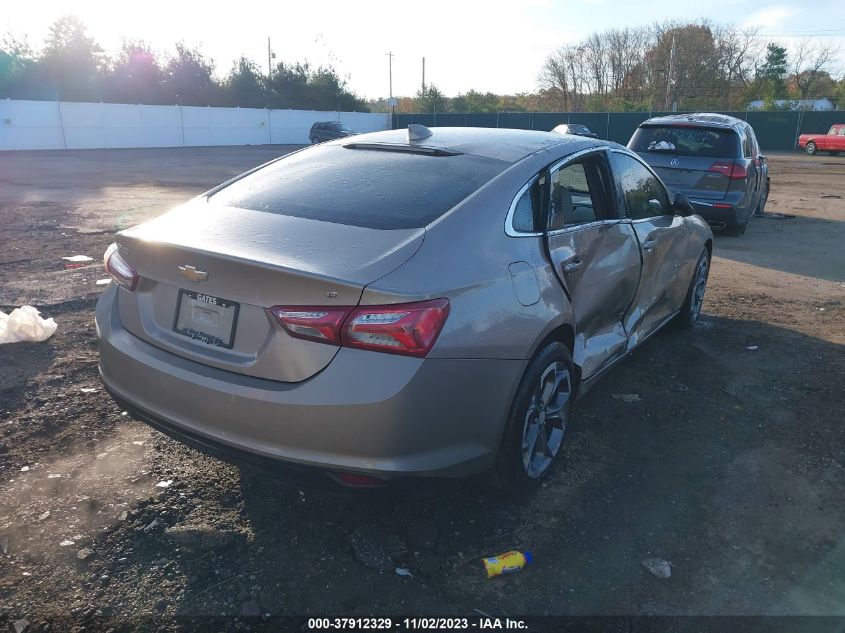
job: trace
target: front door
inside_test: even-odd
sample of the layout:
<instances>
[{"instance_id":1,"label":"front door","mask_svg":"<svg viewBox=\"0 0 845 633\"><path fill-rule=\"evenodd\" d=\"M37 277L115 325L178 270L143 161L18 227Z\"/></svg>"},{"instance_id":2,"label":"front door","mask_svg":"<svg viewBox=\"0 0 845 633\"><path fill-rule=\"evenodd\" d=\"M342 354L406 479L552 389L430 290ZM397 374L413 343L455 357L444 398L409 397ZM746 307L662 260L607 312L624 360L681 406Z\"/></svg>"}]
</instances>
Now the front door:
<instances>
[{"instance_id":1,"label":"front door","mask_svg":"<svg viewBox=\"0 0 845 633\"><path fill-rule=\"evenodd\" d=\"M673 213L668 193L658 178L642 163L627 153L610 151L610 161L616 181L621 190L619 198L636 234L642 256L642 275L636 296L624 318L624 324L629 336L628 345L629 350L661 325L681 307L692 272L684 267L690 234L684 218Z\"/></svg>"},{"instance_id":2,"label":"front door","mask_svg":"<svg viewBox=\"0 0 845 633\"><path fill-rule=\"evenodd\" d=\"M620 215L614 201L606 154L603 150L578 156L551 169L548 175L546 206L546 237L550 256L557 274L569 295L575 317L577 332L573 354L575 363L581 366L583 379L587 379L626 350L627 336L621 320L634 298L640 278L640 252L631 222Z\"/></svg>"}]
</instances>

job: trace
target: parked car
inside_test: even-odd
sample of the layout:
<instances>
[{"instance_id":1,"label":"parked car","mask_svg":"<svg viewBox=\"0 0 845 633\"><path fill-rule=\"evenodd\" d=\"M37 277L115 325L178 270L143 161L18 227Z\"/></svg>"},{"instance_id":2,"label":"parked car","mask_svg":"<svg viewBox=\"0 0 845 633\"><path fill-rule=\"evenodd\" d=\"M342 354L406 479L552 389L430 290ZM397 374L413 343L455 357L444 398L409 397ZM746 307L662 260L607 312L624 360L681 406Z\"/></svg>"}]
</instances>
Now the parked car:
<instances>
[{"instance_id":1,"label":"parked car","mask_svg":"<svg viewBox=\"0 0 845 633\"><path fill-rule=\"evenodd\" d=\"M698 213L713 227L734 235L743 235L753 214L762 214L769 194L770 182L767 158L761 152L752 127L740 119L719 114L698 113L672 115L649 119L639 126L628 143L628 147L639 154L657 173L672 190L686 194Z\"/></svg>"},{"instance_id":2,"label":"parked car","mask_svg":"<svg viewBox=\"0 0 845 633\"><path fill-rule=\"evenodd\" d=\"M567 123L569 124L561 124L555 127L552 131L556 133L577 135L592 138L599 138L597 134L592 131L584 125Z\"/></svg>"},{"instance_id":3,"label":"parked car","mask_svg":"<svg viewBox=\"0 0 845 633\"><path fill-rule=\"evenodd\" d=\"M341 138L345 138L357 134L349 126L343 123L334 121L335 122L318 122L313 124L310 130L309 135L310 142L314 144L336 139Z\"/></svg>"},{"instance_id":4,"label":"parked car","mask_svg":"<svg viewBox=\"0 0 845 633\"><path fill-rule=\"evenodd\" d=\"M845 124L833 124L827 134L803 134L799 136L798 142L798 146L810 155L814 155L820 151L824 151L828 152L832 155L837 155L841 151L845 152Z\"/></svg>"},{"instance_id":5,"label":"parked car","mask_svg":"<svg viewBox=\"0 0 845 633\"><path fill-rule=\"evenodd\" d=\"M616 143L537 131L413 126L308 147L251 171L162 216L120 233L104 257L111 280L95 308L102 381L124 410L188 444L233 461L273 468L299 482L337 482L349 486L378 486L413 476L460 477L491 473L503 487L529 491L544 478L561 451L574 400L614 364L669 322L691 327L699 316L710 265L713 234L682 194L673 194L637 155Z\"/></svg>"}]
</instances>

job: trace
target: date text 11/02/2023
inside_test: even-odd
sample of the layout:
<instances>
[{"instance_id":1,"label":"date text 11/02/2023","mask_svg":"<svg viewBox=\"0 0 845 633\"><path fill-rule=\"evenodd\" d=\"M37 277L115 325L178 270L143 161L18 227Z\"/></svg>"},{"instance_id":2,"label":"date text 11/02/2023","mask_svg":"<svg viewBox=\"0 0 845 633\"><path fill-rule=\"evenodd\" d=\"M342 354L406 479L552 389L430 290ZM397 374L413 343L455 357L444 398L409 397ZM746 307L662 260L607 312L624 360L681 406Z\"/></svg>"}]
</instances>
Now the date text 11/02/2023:
<instances>
[{"instance_id":1,"label":"date text 11/02/2023","mask_svg":"<svg viewBox=\"0 0 845 633\"><path fill-rule=\"evenodd\" d=\"M491 616L467 618L461 617L418 617L394 618L372 617L309 618L307 624L307 630L464 630L524 630L528 629L526 621L516 618L500 618Z\"/></svg>"}]
</instances>

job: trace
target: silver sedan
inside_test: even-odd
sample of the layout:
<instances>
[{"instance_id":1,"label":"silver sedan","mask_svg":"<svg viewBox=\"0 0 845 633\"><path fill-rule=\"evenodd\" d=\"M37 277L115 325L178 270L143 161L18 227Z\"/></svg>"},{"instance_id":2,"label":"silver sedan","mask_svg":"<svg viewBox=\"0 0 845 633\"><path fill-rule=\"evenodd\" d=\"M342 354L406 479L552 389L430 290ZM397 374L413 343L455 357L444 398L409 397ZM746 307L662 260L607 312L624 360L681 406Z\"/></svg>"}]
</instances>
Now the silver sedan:
<instances>
[{"instance_id":1,"label":"silver sedan","mask_svg":"<svg viewBox=\"0 0 845 633\"><path fill-rule=\"evenodd\" d=\"M95 309L102 379L111 394L137 418L213 455L286 473L292 480L372 487L409 477L464 477L486 473L505 488L530 491L547 475L561 451L574 402L602 373L667 323L691 326L699 316L710 264L712 232L682 195L673 195L640 157L618 144L575 136L520 130L413 127L327 142L283 157L237 177L162 216L120 233L104 257L112 280Z\"/></svg>"}]
</instances>

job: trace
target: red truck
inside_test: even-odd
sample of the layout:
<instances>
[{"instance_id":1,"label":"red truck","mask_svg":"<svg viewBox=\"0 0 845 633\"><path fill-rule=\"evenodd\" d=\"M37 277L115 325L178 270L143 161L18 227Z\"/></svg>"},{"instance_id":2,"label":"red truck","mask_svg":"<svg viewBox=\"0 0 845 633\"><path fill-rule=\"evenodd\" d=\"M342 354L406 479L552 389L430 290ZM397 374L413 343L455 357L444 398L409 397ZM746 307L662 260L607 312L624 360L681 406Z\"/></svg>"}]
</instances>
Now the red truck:
<instances>
[{"instance_id":1,"label":"red truck","mask_svg":"<svg viewBox=\"0 0 845 633\"><path fill-rule=\"evenodd\" d=\"M803 134L799 136L798 142L798 146L804 150L808 155L814 155L820 151L824 151L828 152L832 155L836 155L841 151L845 152L845 124L834 124L830 129L827 134Z\"/></svg>"}]
</instances>

